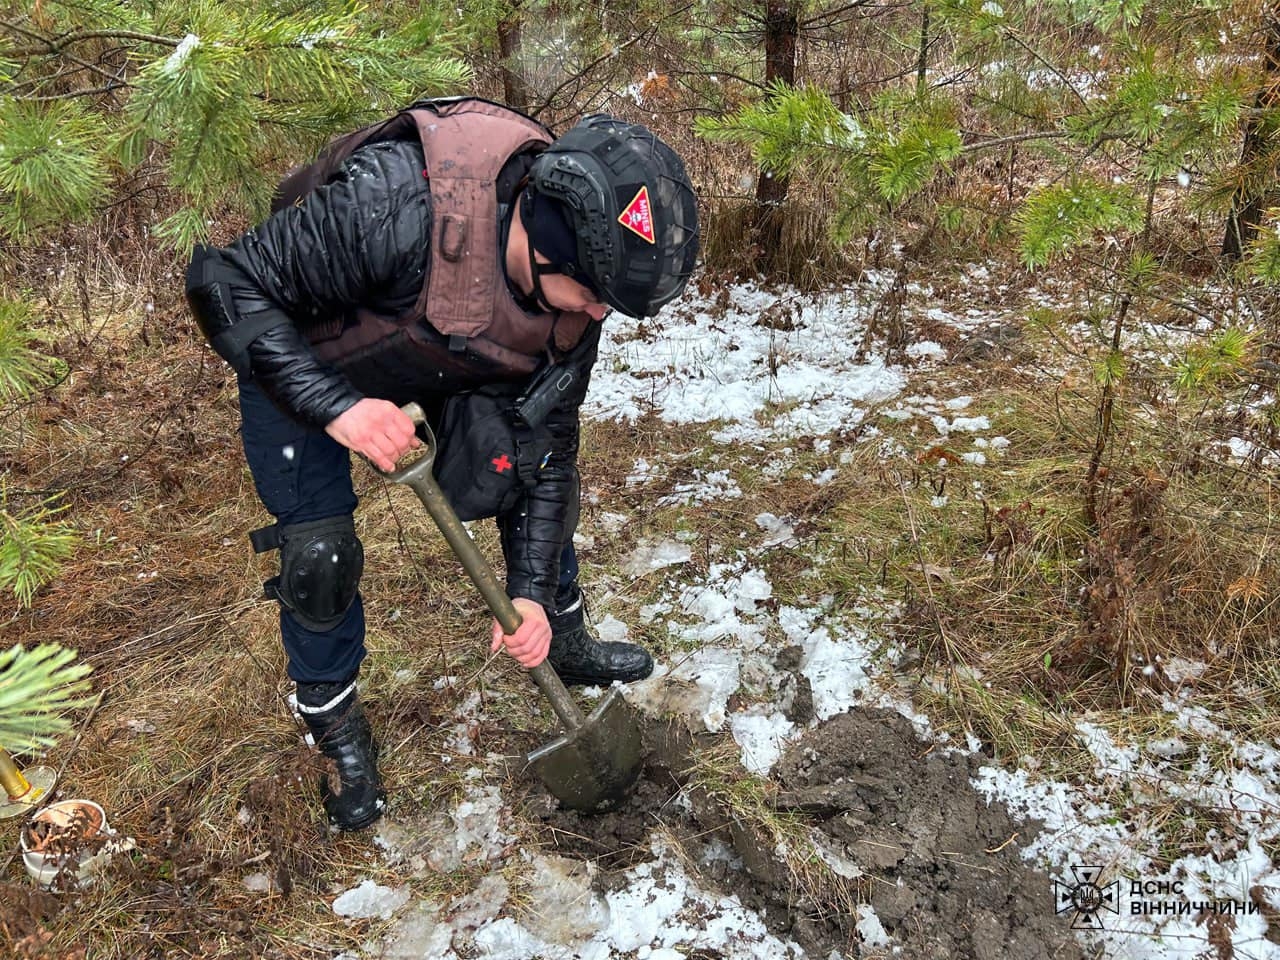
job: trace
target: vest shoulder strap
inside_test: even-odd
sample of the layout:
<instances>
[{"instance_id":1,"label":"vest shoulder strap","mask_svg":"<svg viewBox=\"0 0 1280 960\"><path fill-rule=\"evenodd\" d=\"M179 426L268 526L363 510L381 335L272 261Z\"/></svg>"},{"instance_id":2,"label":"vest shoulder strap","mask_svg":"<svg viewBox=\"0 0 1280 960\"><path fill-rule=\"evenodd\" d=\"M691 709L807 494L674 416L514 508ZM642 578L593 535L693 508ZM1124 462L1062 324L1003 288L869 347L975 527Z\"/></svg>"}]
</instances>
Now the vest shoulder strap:
<instances>
[{"instance_id":1,"label":"vest shoulder strap","mask_svg":"<svg viewBox=\"0 0 1280 960\"><path fill-rule=\"evenodd\" d=\"M548 129L513 110L484 100L469 99L411 109L422 143L431 190L433 211L432 268L415 307L444 334L475 337L488 328L502 275L498 242L498 215L497 178L506 162L516 154L544 149L552 140Z\"/></svg>"}]
</instances>

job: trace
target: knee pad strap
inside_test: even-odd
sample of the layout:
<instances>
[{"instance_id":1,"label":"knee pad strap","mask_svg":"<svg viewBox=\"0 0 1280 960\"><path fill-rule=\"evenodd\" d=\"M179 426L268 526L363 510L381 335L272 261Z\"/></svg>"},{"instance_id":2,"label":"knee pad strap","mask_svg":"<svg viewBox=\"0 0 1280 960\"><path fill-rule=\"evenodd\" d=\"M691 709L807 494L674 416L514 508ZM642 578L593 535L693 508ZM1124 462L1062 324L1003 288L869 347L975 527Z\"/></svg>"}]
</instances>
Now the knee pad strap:
<instances>
[{"instance_id":1,"label":"knee pad strap","mask_svg":"<svg viewBox=\"0 0 1280 960\"><path fill-rule=\"evenodd\" d=\"M363 567L363 550L350 514L290 525L277 525L253 532L250 537L257 553L278 547L280 551L281 573L264 584L264 593L284 606L303 627L318 632L326 632L337 626L356 598Z\"/></svg>"}]
</instances>

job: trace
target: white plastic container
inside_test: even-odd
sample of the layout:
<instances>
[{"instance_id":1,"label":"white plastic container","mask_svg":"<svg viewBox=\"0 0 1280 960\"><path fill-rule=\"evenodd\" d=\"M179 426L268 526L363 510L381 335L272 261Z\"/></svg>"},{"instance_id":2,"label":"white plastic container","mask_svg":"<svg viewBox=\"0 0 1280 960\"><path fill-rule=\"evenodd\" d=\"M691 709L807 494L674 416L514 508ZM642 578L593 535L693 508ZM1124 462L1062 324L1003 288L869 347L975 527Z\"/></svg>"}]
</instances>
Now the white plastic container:
<instances>
[{"instance_id":1,"label":"white plastic container","mask_svg":"<svg viewBox=\"0 0 1280 960\"><path fill-rule=\"evenodd\" d=\"M20 841L24 864L30 876L44 890L51 889L60 873L74 877L82 884L88 884L114 853L132 846L128 841L121 842L109 825L105 811L98 803L84 799L71 799L53 803L41 810L22 826ZM50 834L62 842L49 843Z\"/></svg>"}]
</instances>

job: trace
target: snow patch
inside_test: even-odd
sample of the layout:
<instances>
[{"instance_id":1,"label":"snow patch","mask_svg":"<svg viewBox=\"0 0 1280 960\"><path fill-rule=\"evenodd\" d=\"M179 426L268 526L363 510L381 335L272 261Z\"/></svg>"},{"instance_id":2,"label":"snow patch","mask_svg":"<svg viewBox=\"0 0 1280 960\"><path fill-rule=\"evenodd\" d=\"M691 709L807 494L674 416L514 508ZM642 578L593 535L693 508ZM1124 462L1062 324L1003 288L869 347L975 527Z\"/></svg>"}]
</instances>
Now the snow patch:
<instances>
[{"instance_id":1,"label":"snow patch","mask_svg":"<svg viewBox=\"0 0 1280 960\"><path fill-rule=\"evenodd\" d=\"M657 542L642 542L622 564L623 573L632 578L637 578L669 566L687 563L692 557L692 548L688 545L668 540Z\"/></svg>"},{"instance_id":2,"label":"snow patch","mask_svg":"<svg viewBox=\"0 0 1280 960\"><path fill-rule=\"evenodd\" d=\"M371 880L365 879L358 886L342 893L333 901L332 910L339 916L351 919L379 918L389 919L397 910L408 902L411 893L405 888L391 888L382 886Z\"/></svg>"},{"instance_id":3,"label":"snow patch","mask_svg":"<svg viewBox=\"0 0 1280 960\"><path fill-rule=\"evenodd\" d=\"M172 76L180 72L184 67L186 62L193 50L201 44L200 38L194 34L188 33L169 56L165 60L160 67L161 72L168 76Z\"/></svg>"}]
</instances>

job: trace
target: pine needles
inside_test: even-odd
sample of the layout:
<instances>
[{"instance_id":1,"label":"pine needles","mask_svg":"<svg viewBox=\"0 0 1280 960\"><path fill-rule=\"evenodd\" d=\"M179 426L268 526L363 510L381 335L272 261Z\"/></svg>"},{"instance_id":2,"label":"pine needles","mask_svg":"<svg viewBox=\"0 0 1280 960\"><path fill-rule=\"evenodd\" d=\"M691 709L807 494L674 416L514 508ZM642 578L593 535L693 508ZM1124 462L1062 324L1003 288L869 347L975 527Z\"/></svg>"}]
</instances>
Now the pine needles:
<instances>
[{"instance_id":1,"label":"pine needles","mask_svg":"<svg viewBox=\"0 0 1280 960\"><path fill-rule=\"evenodd\" d=\"M90 705L87 664L75 663L76 652L57 645L41 644L29 651L19 644L0 653L0 746L11 751L21 751L50 746L57 735L69 729L68 712Z\"/></svg>"}]
</instances>

